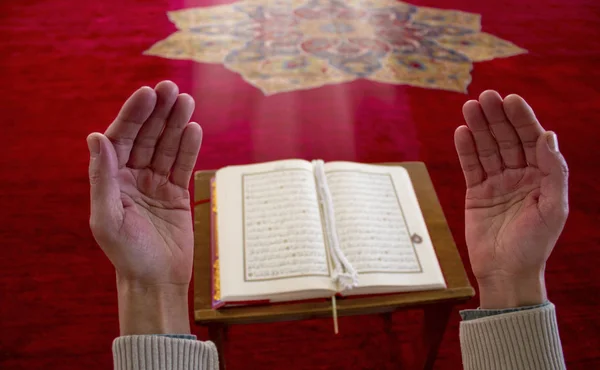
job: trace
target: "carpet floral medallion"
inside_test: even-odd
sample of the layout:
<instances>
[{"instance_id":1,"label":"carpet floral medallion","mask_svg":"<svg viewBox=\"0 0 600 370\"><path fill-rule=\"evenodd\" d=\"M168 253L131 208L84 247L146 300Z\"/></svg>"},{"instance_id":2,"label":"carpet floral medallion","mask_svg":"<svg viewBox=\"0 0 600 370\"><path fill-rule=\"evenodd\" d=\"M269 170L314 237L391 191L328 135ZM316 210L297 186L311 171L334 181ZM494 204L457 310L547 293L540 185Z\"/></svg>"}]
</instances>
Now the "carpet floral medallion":
<instances>
[{"instance_id":1,"label":"carpet floral medallion","mask_svg":"<svg viewBox=\"0 0 600 370\"><path fill-rule=\"evenodd\" d=\"M247 0L225 5L192 8L169 12L168 17L177 27L177 31L149 48L143 54L175 59L185 59L205 63L219 63L240 75L245 81L261 90L266 95L297 90L316 88L324 85L348 82L361 78L388 84L401 84L460 92L465 92L470 82L473 63L521 54L528 52L510 42L481 31L481 15L461 11L422 7L392 0Z\"/></svg>"}]
</instances>

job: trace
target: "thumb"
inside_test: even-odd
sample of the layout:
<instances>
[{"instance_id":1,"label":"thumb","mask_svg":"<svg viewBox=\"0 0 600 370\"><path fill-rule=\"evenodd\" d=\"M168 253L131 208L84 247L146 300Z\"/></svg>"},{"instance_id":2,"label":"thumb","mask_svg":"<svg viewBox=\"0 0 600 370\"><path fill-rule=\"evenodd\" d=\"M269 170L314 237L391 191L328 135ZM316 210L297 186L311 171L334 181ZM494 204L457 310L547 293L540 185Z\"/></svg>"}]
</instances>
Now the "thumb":
<instances>
[{"instance_id":1,"label":"thumb","mask_svg":"<svg viewBox=\"0 0 600 370\"><path fill-rule=\"evenodd\" d=\"M541 186L541 192L539 202L539 208L543 217L549 217L546 221L558 226L555 222L558 221L562 224L566 219L568 212L568 168L565 160L559 150L557 138L556 134L551 131L545 131L538 139L536 146L536 155L539 168L543 175Z\"/></svg>"},{"instance_id":2,"label":"thumb","mask_svg":"<svg viewBox=\"0 0 600 370\"><path fill-rule=\"evenodd\" d=\"M95 236L117 227L116 223L122 216L122 208L120 198L120 187L117 179L118 167L118 163L115 150L111 142L105 135L98 133L92 133L87 138L87 142L90 153L89 174L91 205L90 225Z\"/></svg>"}]
</instances>

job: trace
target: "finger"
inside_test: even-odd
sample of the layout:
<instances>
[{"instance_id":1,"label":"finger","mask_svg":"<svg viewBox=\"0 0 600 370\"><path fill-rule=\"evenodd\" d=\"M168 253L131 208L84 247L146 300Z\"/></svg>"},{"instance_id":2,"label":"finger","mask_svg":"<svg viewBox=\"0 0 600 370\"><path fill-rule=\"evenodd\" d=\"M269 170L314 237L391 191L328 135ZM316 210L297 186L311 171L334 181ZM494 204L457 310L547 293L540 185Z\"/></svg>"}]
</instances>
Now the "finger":
<instances>
[{"instance_id":1,"label":"finger","mask_svg":"<svg viewBox=\"0 0 600 370\"><path fill-rule=\"evenodd\" d=\"M93 233L97 237L108 230L118 230L117 226L122 218L122 204L120 200L120 189L117 178L118 170L118 158L114 147L107 137L98 133L93 133L88 136L87 140L90 153L89 176L90 186L91 208L90 225Z\"/></svg>"},{"instance_id":2,"label":"finger","mask_svg":"<svg viewBox=\"0 0 600 370\"><path fill-rule=\"evenodd\" d=\"M187 125L184 130L182 135L180 148L172 171L171 181L176 185L187 189L196 164L196 162L201 145L202 137L202 129L198 124L193 122Z\"/></svg>"},{"instance_id":3,"label":"finger","mask_svg":"<svg viewBox=\"0 0 600 370\"><path fill-rule=\"evenodd\" d=\"M533 166L537 166L536 144L540 136L544 133L544 129L540 124L531 108L522 97L512 94L503 99L503 107L507 117L515 129L519 137L522 144L526 161Z\"/></svg>"},{"instance_id":4,"label":"finger","mask_svg":"<svg viewBox=\"0 0 600 370\"><path fill-rule=\"evenodd\" d=\"M485 179L485 174L478 155L477 150L473 136L469 128L463 125L457 128L454 135L455 146L465 178L467 188L470 188L479 184Z\"/></svg>"},{"instance_id":5,"label":"finger","mask_svg":"<svg viewBox=\"0 0 600 370\"><path fill-rule=\"evenodd\" d=\"M132 147L139 130L151 114L154 109L156 102L156 94L154 90L149 87L145 86L133 93L123 105L117 117L107 129L104 134L113 143L117 156L119 168L123 167L128 161Z\"/></svg>"},{"instance_id":6,"label":"finger","mask_svg":"<svg viewBox=\"0 0 600 370\"><path fill-rule=\"evenodd\" d=\"M501 157L505 168L523 168L527 166L521 142L515 129L506 116L503 107L503 101L501 97L496 91L489 90L484 92L480 95L479 100L481 106L489 126L495 138L499 148Z\"/></svg>"},{"instance_id":7,"label":"finger","mask_svg":"<svg viewBox=\"0 0 600 370\"><path fill-rule=\"evenodd\" d=\"M179 91L178 86L174 83L170 81L162 81L154 88L157 98L155 108L150 116L143 125L138 133L132 148L128 163L132 168L144 168L150 165L152 160L156 145L167 120L177 98Z\"/></svg>"},{"instance_id":8,"label":"finger","mask_svg":"<svg viewBox=\"0 0 600 370\"><path fill-rule=\"evenodd\" d=\"M195 104L193 98L187 94L180 94L177 98L168 120L156 148L151 165L152 169L158 174L164 176L168 176L175 161L180 145L182 132L191 118Z\"/></svg>"},{"instance_id":9,"label":"finger","mask_svg":"<svg viewBox=\"0 0 600 370\"><path fill-rule=\"evenodd\" d=\"M490 130L487 122L480 105L478 101L472 100L464 104L463 109L463 114L466 122L474 138L480 162L485 172L488 176L492 176L501 172L502 168L502 162L497 144Z\"/></svg>"},{"instance_id":10,"label":"finger","mask_svg":"<svg viewBox=\"0 0 600 370\"><path fill-rule=\"evenodd\" d=\"M568 168L565 160L559 150L557 139L555 133L549 131L541 134L536 144L536 153L539 169L544 175L541 183L540 196L538 204L539 209L542 216L546 215L553 218L544 221L549 225L558 225L565 222L568 212Z\"/></svg>"}]
</instances>

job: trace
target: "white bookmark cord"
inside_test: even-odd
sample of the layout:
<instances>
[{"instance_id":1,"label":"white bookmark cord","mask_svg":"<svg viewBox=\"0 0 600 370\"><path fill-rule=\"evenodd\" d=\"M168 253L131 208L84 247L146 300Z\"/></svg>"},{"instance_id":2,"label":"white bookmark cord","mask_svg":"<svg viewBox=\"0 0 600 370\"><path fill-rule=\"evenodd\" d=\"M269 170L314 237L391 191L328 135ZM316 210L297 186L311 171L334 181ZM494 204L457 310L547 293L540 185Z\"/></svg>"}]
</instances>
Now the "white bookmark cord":
<instances>
[{"instance_id":1,"label":"white bookmark cord","mask_svg":"<svg viewBox=\"0 0 600 370\"><path fill-rule=\"evenodd\" d=\"M334 266L333 277L334 280L342 290L350 289L358 285L358 275L342 251L339 245L338 235L336 230L333 204L324 169L324 162L321 160L313 160L312 162L316 178L320 201L323 207L324 220L327 237Z\"/></svg>"}]
</instances>

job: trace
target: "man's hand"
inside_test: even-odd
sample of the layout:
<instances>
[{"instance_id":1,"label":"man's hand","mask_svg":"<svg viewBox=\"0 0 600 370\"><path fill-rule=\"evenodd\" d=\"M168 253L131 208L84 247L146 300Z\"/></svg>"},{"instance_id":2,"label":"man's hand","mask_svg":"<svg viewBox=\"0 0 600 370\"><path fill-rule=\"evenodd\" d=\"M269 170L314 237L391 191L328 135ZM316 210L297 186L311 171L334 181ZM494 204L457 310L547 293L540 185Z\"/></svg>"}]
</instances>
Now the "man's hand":
<instances>
[{"instance_id":1,"label":"man's hand","mask_svg":"<svg viewBox=\"0 0 600 370\"><path fill-rule=\"evenodd\" d=\"M516 95L509 95L503 100L496 91L486 91L480 95L479 101L469 101L462 107L467 126L459 126L455 133L455 143L467 184L465 215L466 240L473 271L480 288L481 308L505 308L543 303L546 299L544 280L545 264L564 226L568 213L567 185L568 173L566 162L558 150L556 135L543 129L537 120L532 110L522 98Z\"/></svg>"},{"instance_id":2,"label":"man's hand","mask_svg":"<svg viewBox=\"0 0 600 370\"><path fill-rule=\"evenodd\" d=\"M163 81L154 88L141 87L126 101L117 117L104 134L94 133L87 137L90 154L89 176L91 187L91 229L96 240L116 269L122 335L164 332L189 332L187 293L191 277L193 258L193 231L188 187L202 139L202 131L198 123L189 123L194 107L194 100L188 94L179 94L177 86L169 81Z\"/></svg>"}]
</instances>

